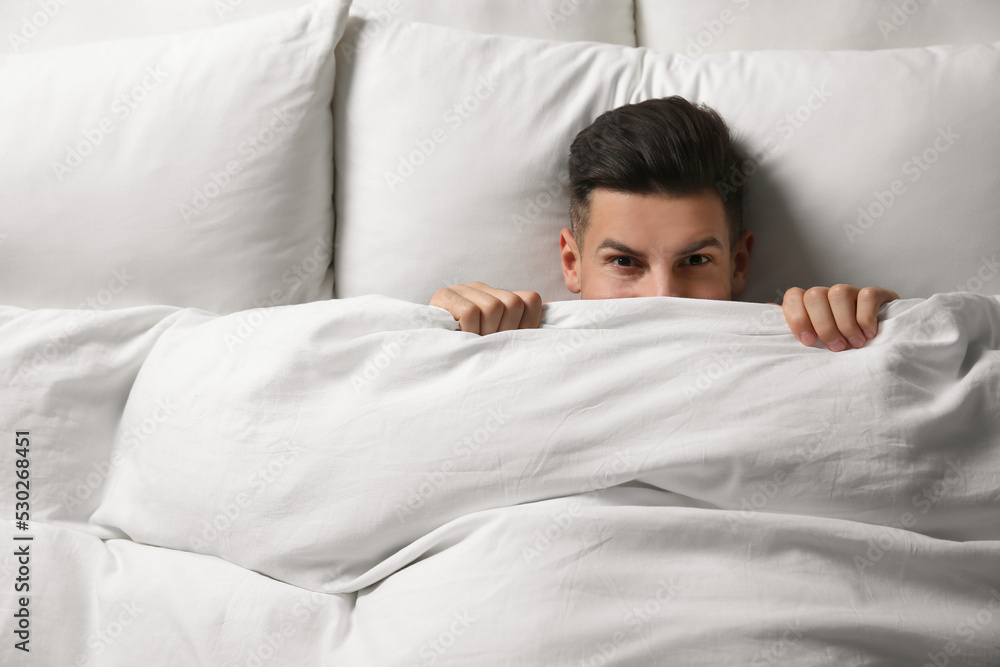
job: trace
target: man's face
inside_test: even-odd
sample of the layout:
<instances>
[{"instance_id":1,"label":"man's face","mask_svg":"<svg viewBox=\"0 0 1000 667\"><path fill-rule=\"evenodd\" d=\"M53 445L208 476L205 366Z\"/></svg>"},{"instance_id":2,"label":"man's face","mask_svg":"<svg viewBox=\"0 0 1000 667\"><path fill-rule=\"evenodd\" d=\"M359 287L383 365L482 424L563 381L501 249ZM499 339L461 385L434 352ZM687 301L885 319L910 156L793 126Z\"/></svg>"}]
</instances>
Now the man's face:
<instances>
[{"instance_id":1,"label":"man's face","mask_svg":"<svg viewBox=\"0 0 1000 667\"><path fill-rule=\"evenodd\" d=\"M586 299L660 296L728 300L740 293L744 287L753 241L752 232L745 230L734 248L730 246L724 208L720 197L713 192L681 197L631 194L599 188L591 193L589 223L584 233L582 255L568 227L562 230L560 241L564 278L568 289Z\"/></svg>"}]
</instances>

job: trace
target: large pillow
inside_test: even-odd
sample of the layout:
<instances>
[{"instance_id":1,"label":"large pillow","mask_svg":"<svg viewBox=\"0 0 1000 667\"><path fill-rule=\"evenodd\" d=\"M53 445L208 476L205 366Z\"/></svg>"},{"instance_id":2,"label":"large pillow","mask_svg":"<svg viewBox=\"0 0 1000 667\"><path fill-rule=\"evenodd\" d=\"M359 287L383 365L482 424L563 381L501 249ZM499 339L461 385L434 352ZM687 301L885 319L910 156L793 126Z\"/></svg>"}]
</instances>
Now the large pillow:
<instances>
[{"instance_id":1,"label":"large pillow","mask_svg":"<svg viewBox=\"0 0 1000 667\"><path fill-rule=\"evenodd\" d=\"M418 21L490 34L499 34L569 41L595 41L635 46L634 4L631 0L356 0L353 6L382 16L380 23L389 20Z\"/></svg>"},{"instance_id":2,"label":"large pillow","mask_svg":"<svg viewBox=\"0 0 1000 667\"><path fill-rule=\"evenodd\" d=\"M661 51L681 52L693 57L706 53L736 50L787 49L881 49L955 43L978 43L1000 41L1000 4L994 0L950 0L946 2L922 0L712 0L635 0L637 43Z\"/></svg>"},{"instance_id":3,"label":"large pillow","mask_svg":"<svg viewBox=\"0 0 1000 667\"><path fill-rule=\"evenodd\" d=\"M334 47L344 30L349 0L320 0L304 6L214 28L151 38L101 42L0 57L0 142L3 209L0 250L0 303L25 307L112 308L148 304L165 304L228 312L263 305L304 302L332 297L332 98L335 72Z\"/></svg>"},{"instance_id":4,"label":"large pillow","mask_svg":"<svg viewBox=\"0 0 1000 667\"><path fill-rule=\"evenodd\" d=\"M567 154L573 137L603 112L627 103L676 94L715 107L729 122L752 161L749 175L733 174L733 183L747 179L746 219L757 238L745 300L773 300L789 287L842 283L889 286L907 298L958 290L1000 293L1000 169L1000 130L994 115L1000 104L1000 45L867 51L736 52L689 58L637 48L488 36L420 24L391 23L375 33L350 64L339 60L336 97L337 208L336 293L340 298L375 293L426 303L440 286L479 280L508 289L536 289L547 301L574 297L564 286L559 263L558 233L568 222Z\"/></svg>"}]
</instances>

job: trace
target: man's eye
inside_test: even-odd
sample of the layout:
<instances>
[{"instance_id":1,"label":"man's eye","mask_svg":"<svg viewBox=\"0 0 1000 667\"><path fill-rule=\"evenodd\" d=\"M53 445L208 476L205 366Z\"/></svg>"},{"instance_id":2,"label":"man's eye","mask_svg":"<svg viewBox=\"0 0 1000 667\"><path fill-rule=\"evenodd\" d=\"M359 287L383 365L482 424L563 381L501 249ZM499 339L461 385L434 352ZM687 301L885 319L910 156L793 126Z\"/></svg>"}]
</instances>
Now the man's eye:
<instances>
[{"instance_id":1,"label":"man's eye","mask_svg":"<svg viewBox=\"0 0 1000 667\"><path fill-rule=\"evenodd\" d=\"M697 254L685 258L689 265L697 266L706 263L710 262L710 257L701 254Z\"/></svg>"},{"instance_id":2,"label":"man's eye","mask_svg":"<svg viewBox=\"0 0 1000 667\"><path fill-rule=\"evenodd\" d=\"M635 266L633 258L625 256L619 256L612 259L612 262L617 266L623 268L631 268Z\"/></svg>"}]
</instances>

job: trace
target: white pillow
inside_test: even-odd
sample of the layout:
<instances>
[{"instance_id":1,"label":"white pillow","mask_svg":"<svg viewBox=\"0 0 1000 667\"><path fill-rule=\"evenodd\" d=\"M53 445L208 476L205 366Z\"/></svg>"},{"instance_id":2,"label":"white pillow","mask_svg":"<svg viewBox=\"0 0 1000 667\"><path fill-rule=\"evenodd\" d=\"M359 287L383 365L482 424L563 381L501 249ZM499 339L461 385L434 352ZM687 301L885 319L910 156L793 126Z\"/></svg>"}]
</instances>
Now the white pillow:
<instances>
[{"instance_id":1,"label":"white pillow","mask_svg":"<svg viewBox=\"0 0 1000 667\"><path fill-rule=\"evenodd\" d=\"M3 0L0 4L0 54L29 52L60 46L109 39L167 34L222 24L306 4L308 0L119 0ZM488 33L557 39L567 41L598 41L635 46L634 8L632 0L456 0L355 0L355 5L373 11L384 11L387 18L431 23Z\"/></svg>"},{"instance_id":2,"label":"white pillow","mask_svg":"<svg viewBox=\"0 0 1000 667\"><path fill-rule=\"evenodd\" d=\"M0 50L0 54L30 52L56 47L102 40L161 35L217 26L222 24L308 4L312 0L170 0L85 0L3 0L0 4L0 32L4 37Z\"/></svg>"},{"instance_id":3,"label":"white pillow","mask_svg":"<svg viewBox=\"0 0 1000 667\"><path fill-rule=\"evenodd\" d=\"M994 0L949 0L945 3L922 0L720 0L635 0L637 44L665 52L679 52L696 58L699 54L735 50L789 49L881 49L953 43L975 43L1000 41L1000 4Z\"/></svg>"},{"instance_id":4,"label":"white pillow","mask_svg":"<svg viewBox=\"0 0 1000 667\"><path fill-rule=\"evenodd\" d=\"M757 237L745 300L771 301L788 287L843 283L889 286L907 298L958 290L1000 293L996 264L1000 248L1000 177L995 156L1000 154L1000 130L993 113L1000 105L1000 45L841 52L738 52L688 59L637 48L487 36L427 25L394 23L377 32L349 66L340 61L336 96L337 210L336 292L339 298L375 293L426 303L440 286L478 280L508 289L535 289L547 300L575 298L564 286L559 263L558 233L568 222L567 154L573 137L603 112L627 103L676 94L715 107L727 120L758 167L747 184L746 221ZM931 163L916 167L914 156Z\"/></svg>"},{"instance_id":5,"label":"white pillow","mask_svg":"<svg viewBox=\"0 0 1000 667\"><path fill-rule=\"evenodd\" d=\"M634 6L632 0L459 0L354 0L354 7L381 15L381 23L390 20L416 21L486 33L552 39L563 41L595 41L635 46Z\"/></svg>"},{"instance_id":6,"label":"white pillow","mask_svg":"<svg viewBox=\"0 0 1000 667\"><path fill-rule=\"evenodd\" d=\"M333 49L344 29L349 0L321 0L305 6L215 28L162 37L101 42L0 58L0 141L3 218L0 227L0 303L30 308L63 307L101 308L163 303L229 313L259 305L305 302L332 297L332 128L331 105L335 71Z\"/></svg>"}]
</instances>

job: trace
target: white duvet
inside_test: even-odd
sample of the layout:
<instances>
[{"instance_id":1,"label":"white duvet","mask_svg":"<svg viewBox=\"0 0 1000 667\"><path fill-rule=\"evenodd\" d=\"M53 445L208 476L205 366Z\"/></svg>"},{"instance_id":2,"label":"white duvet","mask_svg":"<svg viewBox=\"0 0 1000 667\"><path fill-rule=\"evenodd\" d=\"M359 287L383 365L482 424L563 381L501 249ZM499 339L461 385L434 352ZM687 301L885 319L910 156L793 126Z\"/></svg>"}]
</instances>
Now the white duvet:
<instances>
[{"instance_id":1,"label":"white duvet","mask_svg":"<svg viewBox=\"0 0 1000 667\"><path fill-rule=\"evenodd\" d=\"M836 353L796 342L775 305L651 298L546 304L541 328L479 337L461 332L442 309L373 296L216 315L193 309L143 307L101 312L0 308L0 419L3 423L0 486L6 545L30 546L30 559L5 546L0 561L3 665L736 665L1000 665L1000 297L957 293L893 302L881 310L879 335L862 349ZM18 431L29 432L30 520L27 531L14 524ZM31 586L25 606L17 582Z\"/></svg>"}]
</instances>

